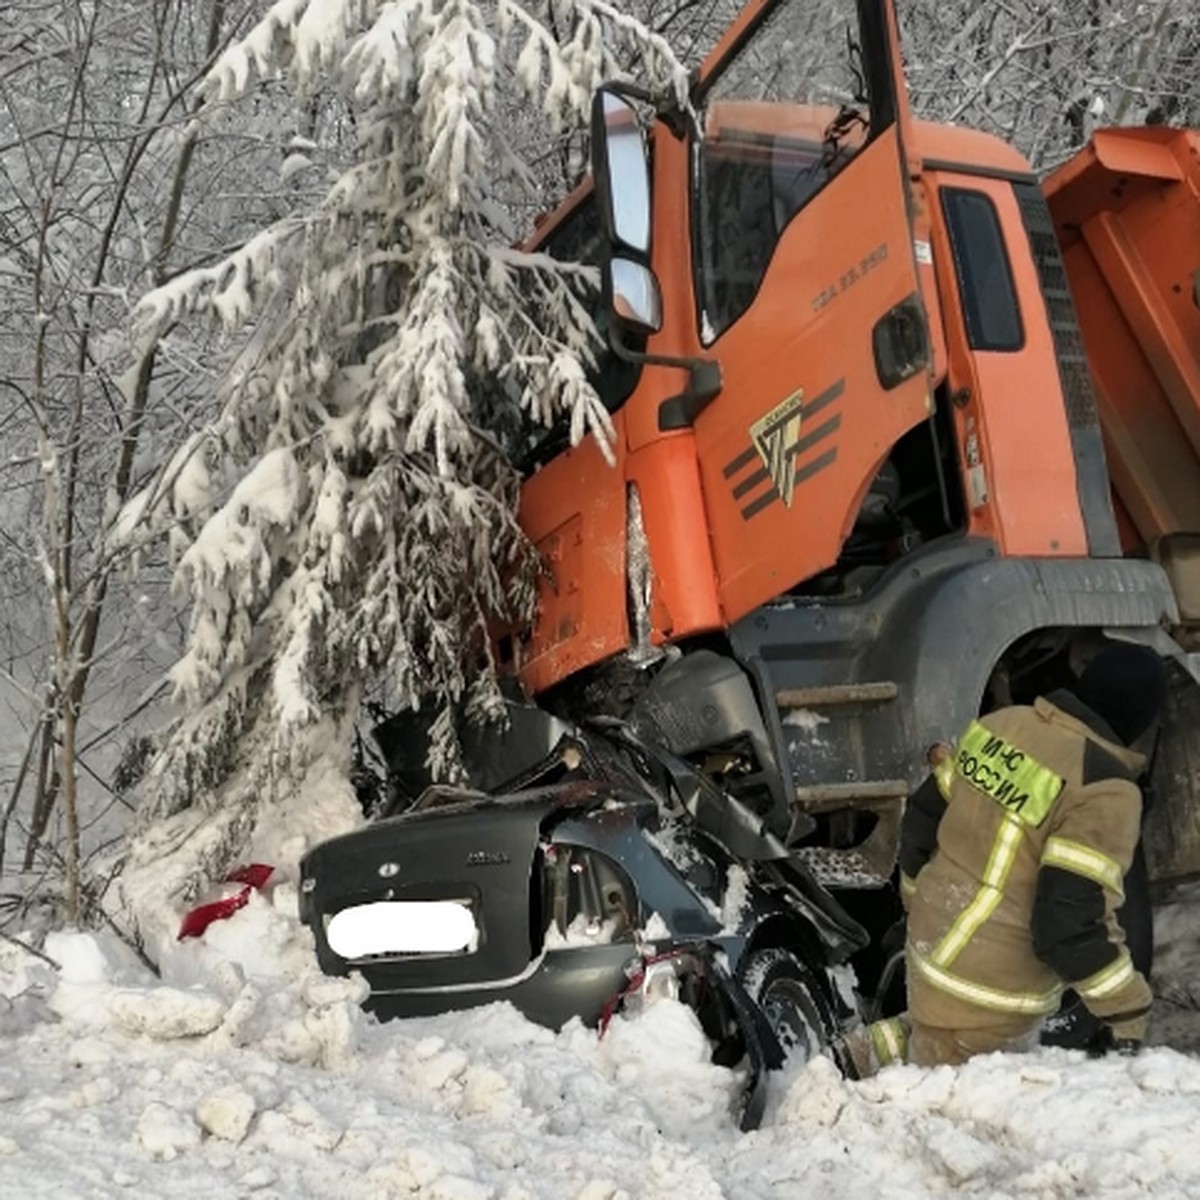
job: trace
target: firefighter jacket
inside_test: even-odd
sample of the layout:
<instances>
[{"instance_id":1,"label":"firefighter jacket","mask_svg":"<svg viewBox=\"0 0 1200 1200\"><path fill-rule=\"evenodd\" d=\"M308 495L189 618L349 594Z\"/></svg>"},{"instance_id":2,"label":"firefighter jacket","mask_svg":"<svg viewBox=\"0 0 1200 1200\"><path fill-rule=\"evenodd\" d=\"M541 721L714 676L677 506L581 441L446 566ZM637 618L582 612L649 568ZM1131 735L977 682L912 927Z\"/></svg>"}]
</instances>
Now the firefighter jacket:
<instances>
[{"instance_id":1,"label":"firefighter jacket","mask_svg":"<svg viewBox=\"0 0 1200 1200\"><path fill-rule=\"evenodd\" d=\"M1135 780L1145 760L1122 746L1103 721L1067 692L1024 706L1004 708L973 722L943 765L910 799L902 827L900 860L903 892L908 910L907 956L909 1012L913 1020L941 1029L976 1029L1027 1017L1031 1028L1058 1008L1064 984L1072 986L1093 1014L1112 1025L1118 1037L1142 1037L1151 997L1146 980L1134 969L1114 912L1123 899L1123 881L1139 838L1142 797Z\"/></svg>"}]
</instances>

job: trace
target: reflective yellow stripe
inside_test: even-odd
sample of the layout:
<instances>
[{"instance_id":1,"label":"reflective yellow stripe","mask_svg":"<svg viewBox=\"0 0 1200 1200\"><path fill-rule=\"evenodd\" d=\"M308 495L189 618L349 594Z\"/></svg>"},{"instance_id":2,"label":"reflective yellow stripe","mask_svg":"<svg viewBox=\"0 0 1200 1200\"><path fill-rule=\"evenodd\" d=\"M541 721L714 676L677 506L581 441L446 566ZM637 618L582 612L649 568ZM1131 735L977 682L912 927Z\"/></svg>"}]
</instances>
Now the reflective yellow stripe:
<instances>
[{"instance_id":1,"label":"reflective yellow stripe","mask_svg":"<svg viewBox=\"0 0 1200 1200\"><path fill-rule=\"evenodd\" d=\"M981 885L972 901L959 915L932 955L932 961L943 968L950 965L1003 899L1003 888L1014 862L1023 837L1022 827L1015 818L1005 814L996 835Z\"/></svg>"},{"instance_id":2,"label":"reflective yellow stripe","mask_svg":"<svg viewBox=\"0 0 1200 1200\"><path fill-rule=\"evenodd\" d=\"M916 888L916 879L902 872L900 880L900 891L903 899L910 899L915 892Z\"/></svg>"},{"instance_id":3,"label":"reflective yellow stripe","mask_svg":"<svg viewBox=\"0 0 1200 1200\"><path fill-rule=\"evenodd\" d=\"M1080 996L1086 999L1098 999L1116 992L1127 983L1134 978L1135 972L1128 951L1122 948L1121 954L1115 961L1086 979L1072 984Z\"/></svg>"},{"instance_id":4,"label":"reflective yellow stripe","mask_svg":"<svg viewBox=\"0 0 1200 1200\"><path fill-rule=\"evenodd\" d=\"M1047 840L1043 851L1042 866L1055 866L1092 879L1117 894L1118 898L1123 898L1123 873L1119 863L1110 857L1083 844L1064 838L1053 836Z\"/></svg>"},{"instance_id":5,"label":"reflective yellow stripe","mask_svg":"<svg viewBox=\"0 0 1200 1200\"><path fill-rule=\"evenodd\" d=\"M896 1063L905 1063L907 1059L907 1033L902 1022L897 1017L873 1023L869 1028L876 1058L881 1067Z\"/></svg>"},{"instance_id":6,"label":"reflective yellow stripe","mask_svg":"<svg viewBox=\"0 0 1200 1200\"><path fill-rule=\"evenodd\" d=\"M995 802L1027 824L1036 827L1044 821L1064 784L1063 779L1015 745L1004 740L978 721L973 721L955 749L954 766L956 774L972 787Z\"/></svg>"},{"instance_id":7,"label":"reflective yellow stripe","mask_svg":"<svg viewBox=\"0 0 1200 1200\"><path fill-rule=\"evenodd\" d=\"M1034 1015L1044 1015L1058 1008L1061 996L1061 987L1057 985L1045 993L1009 992L968 981L936 966L910 947L909 961L931 985L945 992L983 1008L996 1011Z\"/></svg>"}]
</instances>

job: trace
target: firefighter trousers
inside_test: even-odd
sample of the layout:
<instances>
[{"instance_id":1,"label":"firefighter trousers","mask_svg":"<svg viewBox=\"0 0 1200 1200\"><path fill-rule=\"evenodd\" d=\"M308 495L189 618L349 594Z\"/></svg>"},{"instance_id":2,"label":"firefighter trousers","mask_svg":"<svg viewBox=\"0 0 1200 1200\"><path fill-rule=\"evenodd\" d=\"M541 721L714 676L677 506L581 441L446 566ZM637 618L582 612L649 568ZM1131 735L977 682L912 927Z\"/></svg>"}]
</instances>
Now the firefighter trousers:
<instances>
[{"instance_id":1,"label":"firefighter trousers","mask_svg":"<svg viewBox=\"0 0 1200 1200\"><path fill-rule=\"evenodd\" d=\"M1028 1017L999 1022L985 1027L968 1029L945 1029L922 1024L903 1014L860 1027L846 1036L841 1043L838 1056L848 1074L860 1079L872 1076L886 1066L902 1062L925 1067L941 1065L960 1065L976 1055L1001 1051L1022 1052L1033 1050L1038 1044L1041 1021L1031 1023Z\"/></svg>"}]
</instances>

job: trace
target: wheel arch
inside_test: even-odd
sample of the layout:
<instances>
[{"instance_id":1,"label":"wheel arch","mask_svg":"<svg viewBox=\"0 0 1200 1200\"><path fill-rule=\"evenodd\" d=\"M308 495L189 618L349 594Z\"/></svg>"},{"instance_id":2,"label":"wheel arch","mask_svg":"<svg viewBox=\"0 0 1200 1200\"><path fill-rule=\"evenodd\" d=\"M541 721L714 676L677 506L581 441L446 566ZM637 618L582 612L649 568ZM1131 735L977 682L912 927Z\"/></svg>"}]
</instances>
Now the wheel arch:
<instances>
[{"instance_id":1,"label":"wheel arch","mask_svg":"<svg viewBox=\"0 0 1200 1200\"><path fill-rule=\"evenodd\" d=\"M739 973L754 955L769 949L785 949L795 953L816 970L825 971L828 966L828 957L820 937L814 926L801 915L781 909L767 915L757 922L746 936L737 965Z\"/></svg>"},{"instance_id":2,"label":"wheel arch","mask_svg":"<svg viewBox=\"0 0 1200 1200\"><path fill-rule=\"evenodd\" d=\"M779 761L790 764L792 782L799 787L874 780L902 780L913 788L925 774L925 752L936 741L951 740L976 716L994 669L1021 639L1042 629L1161 628L1176 619L1177 609L1167 577L1160 567L1144 560L1000 558L989 543L968 539L932 546L902 562L864 600L848 602L799 598L758 610L730 630L734 654L752 672ZM855 713L853 721L831 721L821 727L820 753L796 753L796 737L789 737L774 698L779 691L894 680L899 698L893 703ZM785 828L788 813L775 815Z\"/></svg>"}]
</instances>

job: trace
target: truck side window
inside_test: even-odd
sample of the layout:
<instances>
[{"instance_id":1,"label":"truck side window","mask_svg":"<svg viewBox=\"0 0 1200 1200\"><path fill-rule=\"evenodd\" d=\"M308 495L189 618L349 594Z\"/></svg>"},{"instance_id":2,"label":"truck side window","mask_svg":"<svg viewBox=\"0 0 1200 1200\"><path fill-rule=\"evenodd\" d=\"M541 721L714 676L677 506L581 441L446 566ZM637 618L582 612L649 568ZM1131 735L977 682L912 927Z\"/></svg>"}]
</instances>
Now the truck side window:
<instances>
[{"instance_id":1,"label":"truck side window","mask_svg":"<svg viewBox=\"0 0 1200 1200\"><path fill-rule=\"evenodd\" d=\"M697 148L699 182L694 213L697 287L703 341L710 344L751 305L786 225L867 142L871 123L854 0L808 0L801 4L782 5L759 28L708 91L702 117L703 136Z\"/></svg>"},{"instance_id":2,"label":"truck side window","mask_svg":"<svg viewBox=\"0 0 1200 1200\"><path fill-rule=\"evenodd\" d=\"M502 417L491 417L491 426L497 433L510 459L527 475L565 449L569 443L569 415L562 414L551 428L533 423L524 411L510 404ZM599 286L582 298L591 313L603 342L594 348L595 365L587 369L587 377L610 413L617 411L633 391L640 377L641 366L616 356L607 340L608 312ZM577 262L598 267L603 263L607 250L595 197L589 194L536 248L558 261Z\"/></svg>"},{"instance_id":3,"label":"truck side window","mask_svg":"<svg viewBox=\"0 0 1200 1200\"><path fill-rule=\"evenodd\" d=\"M982 192L968 189L943 188L940 199L946 217L970 347L977 350L1016 351L1024 345L1023 327L1010 265L998 216L991 198Z\"/></svg>"},{"instance_id":4,"label":"truck side window","mask_svg":"<svg viewBox=\"0 0 1200 1200\"><path fill-rule=\"evenodd\" d=\"M558 261L575 261L599 268L605 260L607 245L602 231L598 207L593 194L589 195L570 216L550 234L539 249ZM596 351L596 367L588 371L589 380L610 412L616 412L632 392L640 375L641 366L619 358L612 350L607 341L608 312L599 289L589 293L591 313L604 342Z\"/></svg>"}]
</instances>

